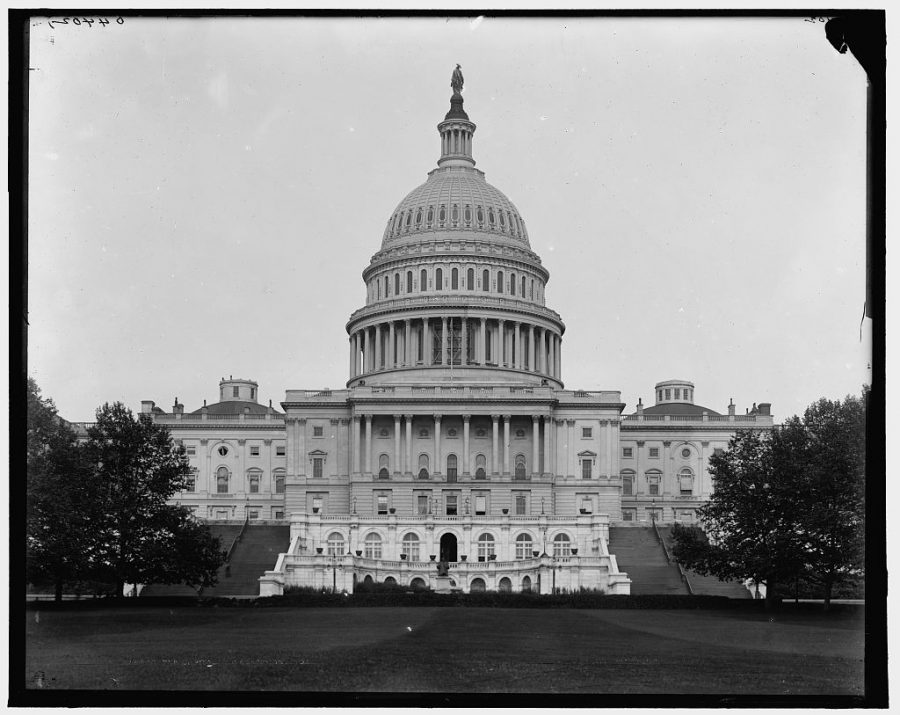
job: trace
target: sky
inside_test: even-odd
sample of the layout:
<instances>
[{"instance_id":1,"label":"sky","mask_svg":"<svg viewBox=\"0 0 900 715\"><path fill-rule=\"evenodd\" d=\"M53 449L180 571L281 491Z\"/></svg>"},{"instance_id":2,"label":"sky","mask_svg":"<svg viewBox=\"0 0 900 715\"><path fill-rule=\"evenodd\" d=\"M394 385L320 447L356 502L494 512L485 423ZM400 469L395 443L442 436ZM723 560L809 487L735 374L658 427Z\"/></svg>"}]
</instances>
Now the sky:
<instances>
[{"instance_id":1,"label":"sky","mask_svg":"<svg viewBox=\"0 0 900 715\"><path fill-rule=\"evenodd\" d=\"M551 273L545 300L564 319L563 378L567 388L620 390L628 412L653 401L656 381L691 379L697 403L724 413L731 397L741 413L755 402L769 402L779 422L821 397L841 398L870 381L870 324L862 319L865 282L865 74L851 54L838 54L824 38L824 25L799 18L151 18L112 18L109 25L61 25L34 18L30 43L28 372L67 420L88 422L103 402L121 401L136 411L144 399L170 410L176 396L189 410L217 401L219 380L230 375L258 380L261 402L280 403L287 389L343 387L348 377L347 319L366 299L361 273L377 249L393 208L435 168L440 148L436 126L449 108L451 71L462 64L466 112L477 125L472 153L487 180L510 198L526 221L532 247Z\"/></svg>"}]
</instances>

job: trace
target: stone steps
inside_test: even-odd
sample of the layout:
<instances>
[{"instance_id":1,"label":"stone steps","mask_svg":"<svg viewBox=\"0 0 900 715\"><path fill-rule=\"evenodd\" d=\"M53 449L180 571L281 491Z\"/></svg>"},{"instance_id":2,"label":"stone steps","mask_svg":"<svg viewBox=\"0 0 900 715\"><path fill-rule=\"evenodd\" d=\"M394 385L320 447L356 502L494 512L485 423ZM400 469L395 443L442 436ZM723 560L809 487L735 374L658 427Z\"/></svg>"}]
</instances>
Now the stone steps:
<instances>
[{"instance_id":1,"label":"stone steps","mask_svg":"<svg viewBox=\"0 0 900 715\"><path fill-rule=\"evenodd\" d=\"M616 558L619 569L625 572L632 581L631 594L687 594L687 589L682 581L677 567L666 560L662 547L657 541L652 528L630 527L610 527L609 550Z\"/></svg>"}]
</instances>

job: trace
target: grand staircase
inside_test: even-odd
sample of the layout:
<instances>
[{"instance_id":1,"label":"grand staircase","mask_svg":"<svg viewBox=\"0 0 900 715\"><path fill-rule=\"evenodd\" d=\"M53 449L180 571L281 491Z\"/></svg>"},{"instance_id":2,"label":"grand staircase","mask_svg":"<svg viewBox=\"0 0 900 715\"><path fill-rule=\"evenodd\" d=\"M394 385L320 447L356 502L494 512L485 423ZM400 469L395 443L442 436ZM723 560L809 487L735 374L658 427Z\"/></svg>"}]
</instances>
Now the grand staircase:
<instances>
[{"instance_id":1,"label":"grand staircase","mask_svg":"<svg viewBox=\"0 0 900 715\"><path fill-rule=\"evenodd\" d=\"M611 527L609 531L609 552L615 556L620 571L626 572L631 581L631 593L636 595L643 594L688 594L687 588L682 581L677 566L668 562L662 547L656 539L652 528L640 527Z\"/></svg>"},{"instance_id":2,"label":"grand staircase","mask_svg":"<svg viewBox=\"0 0 900 715\"><path fill-rule=\"evenodd\" d=\"M206 597L258 596L259 591L258 578L273 568L280 553L288 550L291 527L283 525L248 524L241 538L235 546L228 563L218 570L218 585L203 589L199 595ZM183 584L164 585L160 584L149 584L142 590L141 597L166 596L198 596L198 590ZM241 531L241 524L209 524L212 535L219 537L223 550L227 550Z\"/></svg>"},{"instance_id":3,"label":"grand staircase","mask_svg":"<svg viewBox=\"0 0 900 715\"><path fill-rule=\"evenodd\" d=\"M752 598L751 592L739 582L723 581L714 576L707 576L701 575L692 570L685 569L688 580L695 595L705 595L724 596L737 599L748 599ZM659 527L659 532L669 549L669 553L673 553L674 542L672 536L672 527Z\"/></svg>"}]
</instances>

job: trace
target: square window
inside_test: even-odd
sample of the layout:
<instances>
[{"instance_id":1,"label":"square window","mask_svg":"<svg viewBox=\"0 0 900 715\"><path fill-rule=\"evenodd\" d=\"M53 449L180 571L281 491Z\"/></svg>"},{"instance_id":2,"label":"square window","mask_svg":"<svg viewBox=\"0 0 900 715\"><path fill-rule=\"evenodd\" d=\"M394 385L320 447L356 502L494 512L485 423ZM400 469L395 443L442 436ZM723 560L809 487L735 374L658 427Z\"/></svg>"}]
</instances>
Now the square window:
<instances>
[{"instance_id":1,"label":"square window","mask_svg":"<svg viewBox=\"0 0 900 715\"><path fill-rule=\"evenodd\" d=\"M658 483L651 483L648 485L649 489L649 494L653 496L659 495L659 487Z\"/></svg>"},{"instance_id":2,"label":"square window","mask_svg":"<svg viewBox=\"0 0 900 715\"><path fill-rule=\"evenodd\" d=\"M633 456L633 448L631 447L623 447L622 452L623 459L624 458L632 458Z\"/></svg>"},{"instance_id":3,"label":"square window","mask_svg":"<svg viewBox=\"0 0 900 715\"><path fill-rule=\"evenodd\" d=\"M279 474L275 476L275 494L281 494L285 493L285 478L283 474Z\"/></svg>"},{"instance_id":4,"label":"square window","mask_svg":"<svg viewBox=\"0 0 900 715\"><path fill-rule=\"evenodd\" d=\"M254 520L259 518L259 514L258 510L250 510L248 514L249 518L249 519Z\"/></svg>"},{"instance_id":5,"label":"square window","mask_svg":"<svg viewBox=\"0 0 900 715\"><path fill-rule=\"evenodd\" d=\"M665 399L667 400L671 399L671 390L669 389L665 389Z\"/></svg>"},{"instance_id":6,"label":"square window","mask_svg":"<svg viewBox=\"0 0 900 715\"><path fill-rule=\"evenodd\" d=\"M680 388L675 388L674 391L674 398L676 399L680 399L680 392L681 392Z\"/></svg>"},{"instance_id":7,"label":"square window","mask_svg":"<svg viewBox=\"0 0 900 715\"><path fill-rule=\"evenodd\" d=\"M446 498L446 515L458 515L458 497L454 495L448 495Z\"/></svg>"},{"instance_id":8,"label":"square window","mask_svg":"<svg viewBox=\"0 0 900 715\"><path fill-rule=\"evenodd\" d=\"M324 427L322 426L314 426L313 429L313 436L316 437L322 437L324 433Z\"/></svg>"},{"instance_id":9,"label":"square window","mask_svg":"<svg viewBox=\"0 0 900 715\"><path fill-rule=\"evenodd\" d=\"M196 454L196 446L192 445L188 445L187 447L186 445L186 454L189 456L195 456Z\"/></svg>"},{"instance_id":10,"label":"square window","mask_svg":"<svg viewBox=\"0 0 900 715\"><path fill-rule=\"evenodd\" d=\"M260 447L258 446L251 446L250 449L250 456L259 456L260 454Z\"/></svg>"},{"instance_id":11,"label":"square window","mask_svg":"<svg viewBox=\"0 0 900 715\"><path fill-rule=\"evenodd\" d=\"M284 511L282 510L278 510L274 511L274 519L275 519L279 520L284 519Z\"/></svg>"},{"instance_id":12,"label":"square window","mask_svg":"<svg viewBox=\"0 0 900 715\"><path fill-rule=\"evenodd\" d=\"M623 517L623 521L629 522L633 522L635 517L634 510L623 510L622 515Z\"/></svg>"},{"instance_id":13,"label":"square window","mask_svg":"<svg viewBox=\"0 0 900 715\"><path fill-rule=\"evenodd\" d=\"M649 457L651 458L658 459L659 457L659 448L657 447L653 447L649 448Z\"/></svg>"},{"instance_id":14,"label":"square window","mask_svg":"<svg viewBox=\"0 0 900 715\"><path fill-rule=\"evenodd\" d=\"M196 479L195 474L192 474L185 479L185 486L183 491L188 492L194 492L196 488Z\"/></svg>"},{"instance_id":15,"label":"square window","mask_svg":"<svg viewBox=\"0 0 900 715\"><path fill-rule=\"evenodd\" d=\"M276 446L276 456L285 456L286 452L286 449L284 445L279 445L281 446Z\"/></svg>"},{"instance_id":16,"label":"square window","mask_svg":"<svg viewBox=\"0 0 900 715\"><path fill-rule=\"evenodd\" d=\"M592 428L588 427L584 427L583 429L582 427L582 438L591 438L592 436Z\"/></svg>"}]
</instances>

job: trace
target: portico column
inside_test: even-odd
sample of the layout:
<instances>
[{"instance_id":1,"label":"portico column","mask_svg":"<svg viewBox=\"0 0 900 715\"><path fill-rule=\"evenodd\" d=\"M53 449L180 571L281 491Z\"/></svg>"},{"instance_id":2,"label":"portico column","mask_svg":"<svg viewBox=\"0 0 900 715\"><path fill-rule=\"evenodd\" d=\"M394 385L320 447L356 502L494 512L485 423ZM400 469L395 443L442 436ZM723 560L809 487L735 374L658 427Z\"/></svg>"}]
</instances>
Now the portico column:
<instances>
[{"instance_id":1,"label":"portico column","mask_svg":"<svg viewBox=\"0 0 900 715\"><path fill-rule=\"evenodd\" d=\"M353 473L360 473L360 430L361 428L359 415L354 415L352 419L353 439Z\"/></svg>"},{"instance_id":2,"label":"portico column","mask_svg":"<svg viewBox=\"0 0 900 715\"><path fill-rule=\"evenodd\" d=\"M365 472L371 474L372 452L372 421L373 417L370 413L365 416L366 443L365 458Z\"/></svg>"},{"instance_id":3,"label":"portico column","mask_svg":"<svg viewBox=\"0 0 900 715\"><path fill-rule=\"evenodd\" d=\"M375 330L375 370L381 369L382 362L381 355L381 325L376 323Z\"/></svg>"},{"instance_id":4,"label":"portico column","mask_svg":"<svg viewBox=\"0 0 900 715\"><path fill-rule=\"evenodd\" d=\"M535 348L535 326L532 324L529 329L529 354L528 369L532 372L538 372L535 363L535 357L536 353Z\"/></svg>"},{"instance_id":5,"label":"portico column","mask_svg":"<svg viewBox=\"0 0 900 715\"><path fill-rule=\"evenodd\" d=\"M505 354L505 342L504 325L505 321L498 318L497 352L497 357L495 361L499 367L506 367Z\"/></svg>"},{"instance_id":6,"label":"portico column","mask_svg":"<svg viewBox=\"0 0 900 715\"><path fill-rule=\"evenodd\" d=\"M352 379L355 375L355 355L354 351L355 341L355 336L350 334L349 339L349 349L350 353L349 370L349 377Z\"/></svg>"},{"instance_id":7,"label":"portico column","mask_svg":"<svg viewBox=\"0 0 900 715\"><path fill-rule=\"evenodd\" d=\"M544 416L544 454L543 473L552 473L551 466L551 444L552 420L549 416Z\"/></svg>"},{"instance_id":8,"label":"portico column","mask_svg":"<svg viewBox=\"0 0 900 715\"><path fill-rule=\"evenodd\" d=\"M521 323L517 321L514 324L515 357L514 362L514 367L517 369L523 369L524 366L522 356L522 340Z\"/></svg>"},{"instance_id":9,"label":"portico column","mask_svg":"<svg viewBox=\"0 0 900 715\"><path fill-rule=\"evenodd\" d=\"M531 472L536 475L540 474L539 451L540 447L539 426L540 415L532 415L533 427L533 437L532 441L533 445L532 462L532 467Z\"/></svg>"},{"instance_id":10,"label":"portico column","mask_svg":"<svg viewBox=\"0 0 900 715\"><path fill-rule=\"evenodd\" d=\"M463 476L469 476L469 441L470 415L463 415L463 455L462 466Z\"/></svg>"},{"instance_id":11,"label":"portico column","mask_svg":"<svg viewBox=\"0 0 900 715\"><path fill-rule=\"evenodd\" d=\"M413 364L411 345L411 323L410 319L405 319L405 326L404 355L404 366L409 367Z\"/></svg>"},{"instance_id":12,"label":"portico column","mask_svg":"<svg viewBox=\"0 0 900 715\"><path fill-rule=\"evenodd\" d=\"M480 318L480 341L478 355L478 361L483 366L486 362L486 318Z\"/></svg>"},{"instance_id":13,"label":"portico column","mask_svg":"<svg viewBox=\"0 0 900 715\"><path fill-rule=\"evenodd\" d=\"M401 474L401 466L400 461L401 457L400 444L401 437L400 430L400 426L401 416L398 414L394 414L394 452L392 466L392 471L396 474Z\"/></svg>"},{"instance_id":14,"label":"portico column","mask_svg":"<svg viewBox=\"0 0 900 715\"><path fill-rule=\"evenodd\" d=\"M561 339L562 341L561 334L557 339L557 368L558 378L561 379Z\"/></svg>"},{"instance_id":15,"label":"portico column","mask_svg":"<svg viewBox=\"0 0 900 715\"><path fill-rule=\"evenodd\" d=\"M553 347L554 333L551 331L548 336L547 355L549 362L547 373L550 377L555 377L555 364Z\"/></svg>"},{"instance_id":16,"label":"portico column","mask_svg":"<svg viewBox=\"0 0 900 715\"><path fill-rule=\"evenodd\" d=\"M413 470L412 465L412 429L413 415L407 414L409 415L405 415L406 439L406 467L405 471L411 474Z\"/></svg>"},{"instance_id":17,"label":"portico column","mask_svg":"<svg viewBox=\"0 0 900 715\"><path fill-rule=\"evenodd\" d=\"M503 471L504 475L508 475L510 473L509 466L510 444L510 429L511 415L503 415L504 425L504 444L503 467Z\"/></svg>"},{"instance_id":18,"label":"portico column","mask_svg":"<svg viewBox=\"0 0 900 715\"><path fill-rule=\"evenodd\" d=\"M575 420L566 420L567 432L567 476L574 477L574 447L574 428Z\"/></svg>"},{"instance_id":19,"label":"portico column","mask_svg":"<svg viewBox=\"0 0 900 715\"><path fill-rule=\"evenodd\" d=\"M440 431L442 415L438 414L434 414L434 441L435 463L434 467L432 471L437 473L441 473Z\"/></svg>"},{"instance_id":20,"label":"portico column","mask_svg":"<svg viewBox=\"0 0 900 715\"><path fill-rule=\"evenodd\" d=\"M307 418L301 418L296 421L297 427L297 435L298 455L297 474L300 476L306 476L306 449L305 442Z\"/></svg>"},{"instance_id":21,"label":"portico column","mask_svg":"<svg viewBox=\"0 0 900 715\"><path fill-rule=\"evenodd\" d=\"M493 431L492 432L492 474L498 474L499 440L499 415L495 414L491 415Z\"/></svg>"},{"instance_id":22,"label":"portico column","mask_svg":"<svg viewBox=\"0 0 900 715\"><path fill-rule=\"evenodd\" d=\"M423 344L422 348L423 364L429 367L432 363L432 341L430 333L430 322L428 317L423 318Z\"/></svg>"},{"instance_id":23,"label":"portico column","mask_svg":"<svg viewBox=\"0 0 900 715\"><path fill-rule=\"evenodd\" d=\"M448 332L447 328L448 322L447 318L443 316L442 321L441 352L441 364L442 366L447 364L448 343Z\"/></svg>"},{"instance_id":24,"label":"portico column","mask_svg":"<svg viewBox=\"0 0 900 715\"><path fill-rule=\"evenodd\" d=\"M468 363L468 343L467 318L463 317L461 320L461 365L466 366Z\"/></svg>"}]
</instances>

